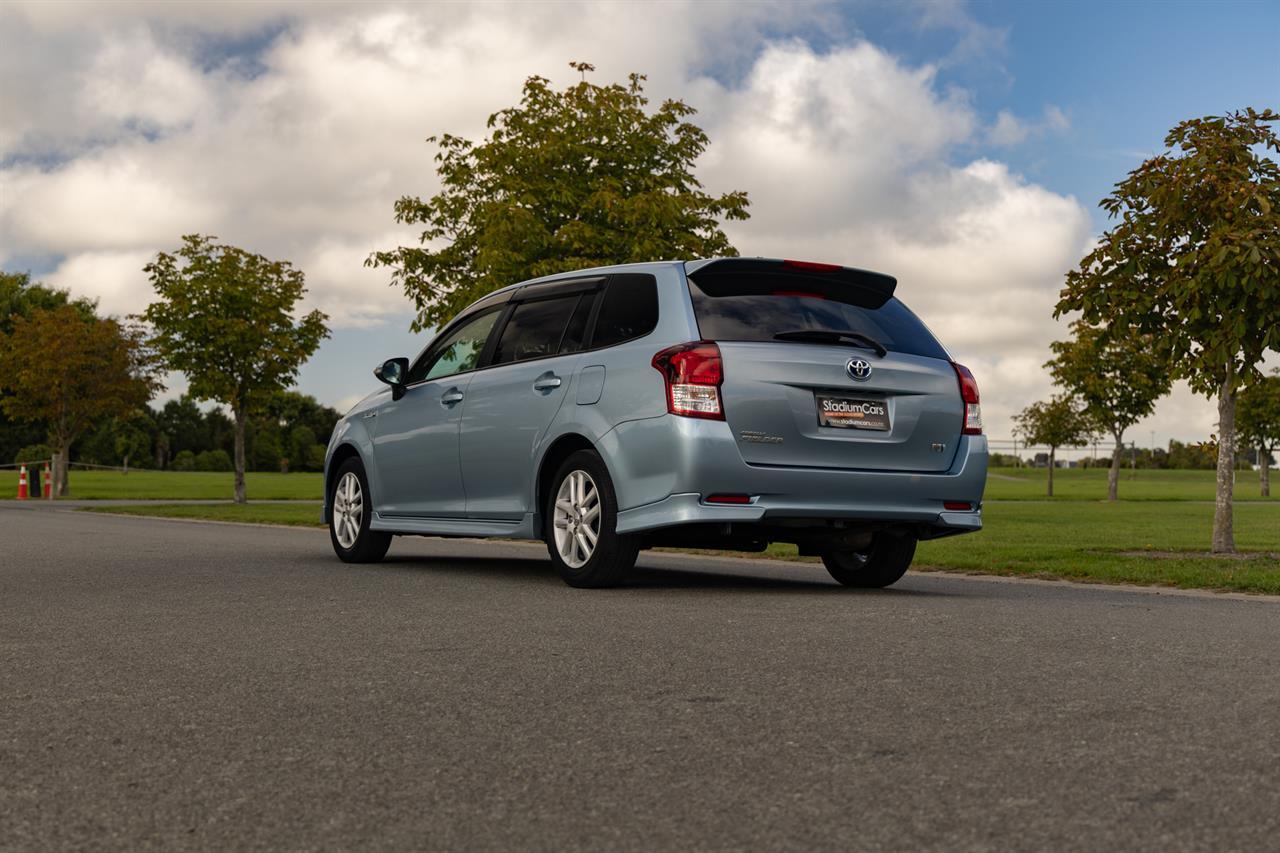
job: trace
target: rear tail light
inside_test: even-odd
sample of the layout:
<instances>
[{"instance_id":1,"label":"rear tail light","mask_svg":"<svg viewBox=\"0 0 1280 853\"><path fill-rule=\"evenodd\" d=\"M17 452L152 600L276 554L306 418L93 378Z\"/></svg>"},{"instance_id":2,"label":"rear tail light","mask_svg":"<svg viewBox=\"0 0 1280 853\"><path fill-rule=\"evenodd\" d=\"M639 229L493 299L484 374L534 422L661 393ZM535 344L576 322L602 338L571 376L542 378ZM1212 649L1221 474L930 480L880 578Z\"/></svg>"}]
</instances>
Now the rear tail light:
<instances>
[{"instance_id":1,"label":"rear tail light","mask_svg":"<svg viewBox=\"0 0 1280 853\"><path fill-rule=\"evenodd\" d=\"M661 351L654 356L651 364L664 375L669 413L682 416L720 420L725 420L719 391L723 376L721 354L716 342L700 341L673 346Z\"/></svg>"},{"instance_id":2,"label":"rear tail light","mask_svg":"<svg viewBox=\"0 0 1280 853\"><path fill-rule=\"evenodd\" d=\"M705 499L705 503L746 505L751 503L751 496L746 494L722 493L709 495Z\"/></svg>"},{"instance_id":3,"label":"rear tail light","mask_svg":"<svg viewBox=\"0 0 1280 853\"><path fill-rule=\"evenodd\" d=\"M950 511L971 511L973 508L971 503L966 501L944 501L944 509Z\"/></svg>"},{"instance_id":4,"label":"rear tail light","mask_svg":"<svg viewBox=\"0 0 1280 853\"><path fill-rule=\"evenodd\" d=\"M965 405L965 412L962 431L963 435L981 435L983 430L979 393L976 381L971 371L966 367L960 364L951 362L956 373L962 398Z\"/></svg>"}]
</instances>

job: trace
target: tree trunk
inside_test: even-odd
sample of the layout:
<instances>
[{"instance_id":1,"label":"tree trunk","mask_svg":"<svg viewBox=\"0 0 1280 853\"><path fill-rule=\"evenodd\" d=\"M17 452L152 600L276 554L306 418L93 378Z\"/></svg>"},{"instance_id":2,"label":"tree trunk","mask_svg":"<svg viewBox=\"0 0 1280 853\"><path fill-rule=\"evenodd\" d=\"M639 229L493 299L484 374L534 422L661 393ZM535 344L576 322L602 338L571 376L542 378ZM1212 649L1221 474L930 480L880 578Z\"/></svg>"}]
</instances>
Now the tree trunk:
<instances>
[{"instance_id":1,"label":"tree trunk","mask_svg":"<svg viewBox=\"0 0 1280 853\"><path fill-rule=\"evenodd\" d=\"M1218 426L1219 439L1217 465L1215 511L1212 541L1212 552L1217 553L1235 553L1233 529L1233 499L1235 444L1235 411L1236 395L1231 386L1231 376L1221 386L1218 402L1219 421Z\"/></svg>"},{"instance_id":2,"label":"tree trunk","mask_svg":"<svg viewBox=\"0 0 1280 853\"><path fill-rule=\"evenodd\" d=\"M1048 478L1047 493L1048 497L1053 497L1053 483L1055 463L1055 459L1056 447L1051 446L1049 456Z\"/></svg>"},{"instance_id":3,"label":"tree trunk","mask_svg":"<svg viewBox=\"0 0 1280 853\"><path fill-rule=\"evenodd\" d=\"M245 479L245 413L241 410L236 410L234 414L234 488L235 492L234 499L237 504L246 504Z\"/></svg>"},{"instance_id":4,"label":"tree trunk","mask_svg":"<svg viewBox=\"0 0 1280 853\"><path fill-rule=\"evenodd\" d=\"M1270 449L1260 444L1258 451L1261 497L1270 497L1270 479L1269 475L1270 461Z\"/></svg>"},{"instance_id":5,"label":"tree trunk","mask_svg":"<svg viewBox=\"0 0 1280 853\"><path fill-rule=\"evenodd\" d=\"M54 480L54 493L56 497L63 498L70 496L69 485L69 451L71 443L71 438L58 440L59 457L58 462L58 470L53 472Z\"/></svg>"},{"instance_id":6,"label":"tree trunk","mask_svg":"<svg viewBox=\"0 0 1280 853\"><path fill-rule=\"evenodd\" d=\"M1118 483L1120 470L1122 462L1123 442L1123 432L1117 432L1113 434L1115 441L1115 446L1109 470L1108 483L1108 501L1118 501Z\"/></svg>"}]
</instances>

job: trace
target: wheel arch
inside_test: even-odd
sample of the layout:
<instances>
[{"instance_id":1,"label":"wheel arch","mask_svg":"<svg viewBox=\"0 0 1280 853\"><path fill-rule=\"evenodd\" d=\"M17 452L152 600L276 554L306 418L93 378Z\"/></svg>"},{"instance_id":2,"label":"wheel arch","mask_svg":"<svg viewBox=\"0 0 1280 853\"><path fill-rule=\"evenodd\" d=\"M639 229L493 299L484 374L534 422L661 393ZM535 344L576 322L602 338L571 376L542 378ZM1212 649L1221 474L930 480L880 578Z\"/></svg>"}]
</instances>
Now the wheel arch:
<instances>
[{"instance_id":1,"label":"wheel arch","mask_svg":"<svg viewBox=\"0 0 1280 853\"><path fill-rule=\"evenodd\" d=\"M569 432L559 436L551 443L543 454L538 466L535 487L534 536L544 538L543 523L543 510L549 497L555 472L570 455L581 450L589 450L601 454L596 445L582 434L575 432Z\"/></svg>"},{"instance_id":2,"label":"wheel arch","mask_svg":"<svg viewBox=\"0 0 1280 853\"><path fill-rule=\"evenodd\" d=\"M368 467L358 449L353 443L344 441L334 451L325 470L324 495L324 502L326 521L332 504L330 498L333 492L337 471L347 460L353 457L359 459L366 470L366 477L368 477Z\"/></svg>"}]
</instances>

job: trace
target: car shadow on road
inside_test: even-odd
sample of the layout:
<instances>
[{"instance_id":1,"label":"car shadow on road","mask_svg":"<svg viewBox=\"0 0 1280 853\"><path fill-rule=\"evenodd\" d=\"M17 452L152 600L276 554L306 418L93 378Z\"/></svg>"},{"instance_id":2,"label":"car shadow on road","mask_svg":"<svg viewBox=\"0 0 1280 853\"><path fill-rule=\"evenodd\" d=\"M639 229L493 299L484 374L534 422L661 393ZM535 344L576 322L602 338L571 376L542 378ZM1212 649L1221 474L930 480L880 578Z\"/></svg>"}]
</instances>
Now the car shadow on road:
<instances>
[{"instance_id":1,"label":"car shadow on road","mask_svg":"<svg viewBox=\"0 0 1280 853\"><path fill-rule=\"evenodd\" d=\"M898 597L945 596L950 594L933 590L894 588L880 590L861 590L842 587L821 577L774 577L734 572L702 571L673 568L647 567L642 565L637 567L620 591L685 590L725 590L837 594L882 595ZM388 557L382 562L383 567L399 570L423 570L441 574L463 575L562 585L561 581L548 559L536 557L527 558L517 557L496 558L488 557L401 555Z\"/></svg>"}]
</instances>

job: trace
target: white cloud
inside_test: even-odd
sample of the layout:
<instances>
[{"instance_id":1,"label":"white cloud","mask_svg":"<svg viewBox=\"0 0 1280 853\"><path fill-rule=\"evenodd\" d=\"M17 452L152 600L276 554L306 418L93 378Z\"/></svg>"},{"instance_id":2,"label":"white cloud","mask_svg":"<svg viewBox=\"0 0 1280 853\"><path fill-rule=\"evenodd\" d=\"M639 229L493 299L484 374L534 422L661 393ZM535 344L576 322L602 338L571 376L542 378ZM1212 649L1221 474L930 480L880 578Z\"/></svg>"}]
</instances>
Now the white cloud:
<instances>
[{"instance_id":1,"label":"white cloud","mask_svg":"<svg viewBox=\"0 0 1280 853\"><path fill-rule=\"evenodd\" d=\"M681 97L697 107L712 141L700 170L711 192L745 189L752 198L751 221L730 224L730 235L743 253L836 260L897 274L900 294L978 374L991 433L1007 436L1011 411L1047 392L1047 343L1066 331L1049 317L1064 272L1078 260L1089 238L1089 217L1077 201L1023 179L1000 162L971 155L980 145L1011 145L1067 128L1067 117L1052 105L1036 120L1003 111L986 127L966 91L940 86L935 67L910 65L865 40L816 51L801 37L812 29L838 32L828 4L715 4L690 2L656 4L298 4L9 3L0 44L0 162L0 258L62 256L49 281L98 298L107 312L139 312L151 294L141 267L156 251L176 248L182 233L202 232L296 264L308 275L308 305L329 312L335 326L364 326L406 312L407 303L385 274L362 266L370 250L414 241L415 231L393 224L391 205L402 193L429 195L437 186L425 136L445 131L478 137L489 114L516 101L524 76L539 72L562 84L575 78L568 60L594 61L602 82L646 70L652 98ZM955 3L926 3L917 7L922 27L954 31L959 42L942 64L1001 52L1004 32L975 24ZM1198 408L1180 403L1163 428L1176 435L1204 435ZM330 400L349 399L366 389L340 386Z\"/></svg>"},{"instance_id":2,"label":"white cloud","mask_svg":"<svg viewBox=\"0 0 1280 853\"><path fill-rule=\"evenodd\" d=\"M1055 105L1047 105L1039 121L1029 121L1020 119L1008 110L1000 110L995 121L985 134L989 143L998 146L1012 146L1020 144L1030 138L1042 137L1047 134L1065 132L1070 126L1070 121L1063 111Z\"/></svg>"},{"instance_id":3,"label":"white cloud","mask_svg":"<svg viewBox=\"0 0 1280 853\"><path fill-rule=\"evenodd\" d=\"M979 121L963 95L938 91L931 68L911 68L867 42L821 55L800 42L768 47L741 88L724 93L723 120L711 129L713 148L706 173L716 188L747 187L753 200L751 220L731 225L731 235L743 254L831 260L890 272L899 278L898 294L920 314L957 357L975 370L984 394L984 409L993 434L1009 434L1011 413L1047 391L1048 381L1041 366L1048 356L1047 343L1066 332L1050 315L1065 272L1077 262L1090 238L1089 216L1078 202L1022 180L1001 163L983 159L952 166L949 159L979 132Z\"/></svg>"}]
</instances>

